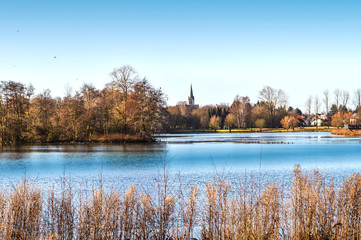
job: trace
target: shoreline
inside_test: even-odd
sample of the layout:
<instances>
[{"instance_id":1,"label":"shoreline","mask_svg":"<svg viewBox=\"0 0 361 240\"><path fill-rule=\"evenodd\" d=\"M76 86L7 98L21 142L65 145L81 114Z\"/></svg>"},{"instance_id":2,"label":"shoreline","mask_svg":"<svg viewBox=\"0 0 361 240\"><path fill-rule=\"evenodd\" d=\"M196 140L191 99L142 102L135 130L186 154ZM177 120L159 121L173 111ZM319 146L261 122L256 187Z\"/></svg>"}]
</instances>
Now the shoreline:
<instances>
[{"instance_id":1,"label":"shoreline","mask_svg":"<svg viewBox=\"0 0 361 240\"><path fill-rule=\"evenodd\" d=\"M276 128L267 128L260 130L259 128L245 129L232 129L231 131L223 129L217 130L191 130L187 129L179 130L172 130L161 133L154 134L152 138L145 139L141 139L135 136L129 136L122 138L111 136L95 136L93 140L87 141L68 141L46 142L30 142L8 143L2 143L1 147L12 146L37 145L71 145L94 144L146 144L155 143L159 142L158 137L162 137L165 134L169 136L179 134L219 134L254 133L301 133L324 132L329 132L333 135L344 136L361 136L361 130L346 130L342 128L337 129L334 127L315 127L295 128L294 130L290 129Z\"/></svg>"},{"instance_id":2,"label":"shoreline","mask_svg":"<svg viewBox=\"0 0 361 240\"><path fill-rule=\"evenodd\" d=\"M232 129L231 131L227 129L212 130L206 129L200 129L192 130L188 129L170 130L167 131L166 134L190 134L221 133L280 133L301 132L331 132L336 128L332 127L323 126L321 127L304 127L302 128L298 127L293 130L294 129L274 128L261 128L263 129L258 128L236 129Z\"/></svg>"}]
</instances>

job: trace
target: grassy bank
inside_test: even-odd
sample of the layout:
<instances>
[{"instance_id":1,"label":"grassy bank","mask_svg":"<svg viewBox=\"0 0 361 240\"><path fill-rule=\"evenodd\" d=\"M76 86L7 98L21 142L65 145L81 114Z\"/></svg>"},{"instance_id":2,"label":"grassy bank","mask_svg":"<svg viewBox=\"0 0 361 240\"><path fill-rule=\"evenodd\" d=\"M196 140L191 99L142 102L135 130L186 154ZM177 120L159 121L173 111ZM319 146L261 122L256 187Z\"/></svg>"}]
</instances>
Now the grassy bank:
<instances>
[{"instance_id":1,"label":"grassy bank","mask_svg":"<svg viewBox=\"0 0 361 240\"><path fill-rule=\"evenodd\" d=\"M200 129L192 130L184 129L170 130L167 132L172 133L224 133L270 133L291 132L330 132L335 128L333 127L322 126L320 127L298 127L294 129L274 128L261 128L263 129L257 128L237 129L233 129L230 131L227 129L212 130L208 129Z\"/></svg>"},{"instance_id":2,"label":"grassy bank","mask_svg":"<svg viewBox=\"0 0 361 240\"><path fill-rule=\"evenodd\" d=\"M171 186L166 176L160 181L155 180L153 192L143 192L133 186L123 193L108 191L102 188L94 189L91 194L75 193L69 184L64 183L61 189L36 189L27 182L23 182L9 191L0 191L0 239L188 239L192 236L201 239L361 239L361 174L349 176L338 188L333 182L326 182L323 176L316 171L312 174L305 173L296 168L289 190L271 183L264 187L259 187L257 179L248 178L240 179L239 186L233 186L225 179L219 178L206 184L204 189L179 185Z\"/></svg>"}]
</instances>

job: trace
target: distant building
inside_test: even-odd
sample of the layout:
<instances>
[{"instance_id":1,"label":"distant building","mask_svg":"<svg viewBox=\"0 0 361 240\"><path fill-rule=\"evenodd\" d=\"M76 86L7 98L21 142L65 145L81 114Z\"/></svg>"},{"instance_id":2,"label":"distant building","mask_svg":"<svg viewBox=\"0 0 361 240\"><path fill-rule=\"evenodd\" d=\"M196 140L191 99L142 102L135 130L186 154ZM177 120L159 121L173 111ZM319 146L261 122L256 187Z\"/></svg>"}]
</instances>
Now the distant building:
<instances>
[{"instance_id":1,"label":"distant building","mask_svg":"<svg viewBox=\"0 0 361 240\"><path fill-rule=\"evenodd\" d=\"M194 98L192 87L192 84L190 87L190 96L188 98L188 105L194 105L194 101L195 103Z\"/></svg>"},{"instance_id":2,"label":"distant building","mask_svg":"<svg viewBox=\"0 0 361 240\"><path fill-rule=\"evenodd\" d=\"M354 113L351 117L349 121L350 122L349 124L345 124L345 127L343 127L347 130L357 130L361 129L360 119L359 115L356 113Z\"/></svg>"},{"instance_id":3,"label":"distant building","mask_svg":"<svg viewBox=\"0 0 361 240\"><path fill-rule=\"evenodd\" d=\"M190 96L188 98L188 106L192 108L197 108L200 106L195 104L195 99L193 93L192 84L190 87Z\"/></svg>"},{"instance_id":4,"label":"distant building","mask_svg":"<svg viewBox=\"0 0 361 240\"><path fill-rule=\"evenodd\" d=\"M307 126L322 126L323 122L323 120L327 119L326 116L327 115L321 115L315 114L317 115L309 115L308 118L309 120Z\"/></svg>"},{"instance_id":5,"label":"distant building","mask_svg":"<svg viewBox=\"0 0 361 240\"><path fill-rule=\"evenodd\" d=\"M351 116L350 121L350 125L356 125L359 121L359 115L356 113L355 113Z\"/></svg>"}]
</instances>

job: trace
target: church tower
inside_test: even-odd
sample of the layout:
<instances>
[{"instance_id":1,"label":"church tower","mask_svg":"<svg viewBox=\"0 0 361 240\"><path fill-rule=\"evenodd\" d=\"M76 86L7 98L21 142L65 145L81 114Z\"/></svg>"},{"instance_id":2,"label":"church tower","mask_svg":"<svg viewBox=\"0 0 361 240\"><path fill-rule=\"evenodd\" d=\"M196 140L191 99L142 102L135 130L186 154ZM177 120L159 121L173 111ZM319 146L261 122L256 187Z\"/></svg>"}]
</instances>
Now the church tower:
<instances>
[{"instance_id":1,"label":"church tower","mask_svg":"<svg viewBox=\"0 0 361 240\"><path fill-rule=\"evenodd\" d=\"M192 88L192 84L190 87L190 96L188 98L188 104L191 105L195 105L194 97Z\"/></svg>"}]
</instances>

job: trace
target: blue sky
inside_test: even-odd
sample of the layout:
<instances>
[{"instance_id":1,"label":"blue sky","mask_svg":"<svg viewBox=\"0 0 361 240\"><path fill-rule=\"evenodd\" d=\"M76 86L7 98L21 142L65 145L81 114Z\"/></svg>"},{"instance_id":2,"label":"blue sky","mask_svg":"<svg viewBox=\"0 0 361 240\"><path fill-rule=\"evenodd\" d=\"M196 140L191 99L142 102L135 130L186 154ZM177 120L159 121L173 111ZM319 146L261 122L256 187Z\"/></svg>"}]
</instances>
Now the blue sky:
<instances>
[{"instance_id":1,"label":"blue sky","mask_svg":"<svg viewBox=\"0 0 361 240\"><path fill-rule=\"evenodd\" d=\"M232 102L236 94L249 96L252 102L258 101L258 92L265 85L283 89L289 96L290 105L304 109L304 104L309 95L321 94L326 87L332 92L335 88L346 89L352 94L355 88L361 88L361 1L290 1L174 1L106 1L35 0L31 1L0 0L0 80L11 80L34 84L37 92L49 88L55 96L63 96L67 84L76 90L84 83L92 83L100 89L110 80L109 74L113 68L128 64L132 65L142 76L146 76L155 87L161 87L168 96L168 103L172 105L179 101L186 100L189 93L189 84L193 84L196 102L202 105Z\"/></svg>"}]
</instances>

